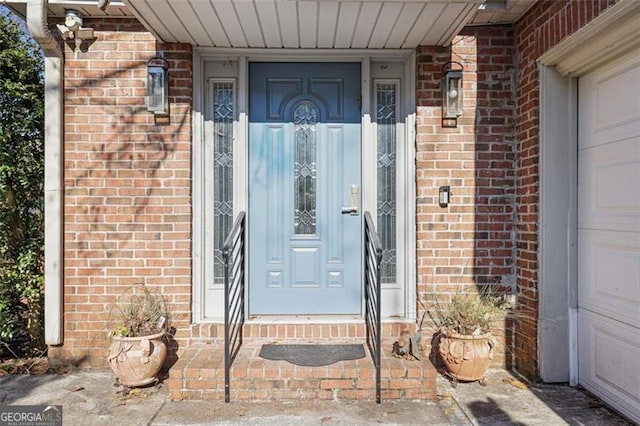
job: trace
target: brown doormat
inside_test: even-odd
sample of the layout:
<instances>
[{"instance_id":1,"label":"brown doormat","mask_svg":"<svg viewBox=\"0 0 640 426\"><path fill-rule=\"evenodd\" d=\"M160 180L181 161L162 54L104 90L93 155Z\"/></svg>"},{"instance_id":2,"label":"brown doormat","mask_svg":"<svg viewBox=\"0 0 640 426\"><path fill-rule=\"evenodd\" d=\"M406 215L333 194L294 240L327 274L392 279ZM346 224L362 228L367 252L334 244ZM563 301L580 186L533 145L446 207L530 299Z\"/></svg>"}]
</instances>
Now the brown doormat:
<instances>
[{"instance_id":1,"label":"brown doormat","mask_svg":"<svg viewBox=\"0 0 640 426\"><path fill-rule=\"evenodd\" d=\"M259 356L262 358L276 361L281 360L285 360L293 364L301 366L323 366L332 364L339 361L344 361L364 358L366 356L364 348L362 344L286 344L282 345L274 344L270 344L262 346Z\"/></svg>"}]
</instances>

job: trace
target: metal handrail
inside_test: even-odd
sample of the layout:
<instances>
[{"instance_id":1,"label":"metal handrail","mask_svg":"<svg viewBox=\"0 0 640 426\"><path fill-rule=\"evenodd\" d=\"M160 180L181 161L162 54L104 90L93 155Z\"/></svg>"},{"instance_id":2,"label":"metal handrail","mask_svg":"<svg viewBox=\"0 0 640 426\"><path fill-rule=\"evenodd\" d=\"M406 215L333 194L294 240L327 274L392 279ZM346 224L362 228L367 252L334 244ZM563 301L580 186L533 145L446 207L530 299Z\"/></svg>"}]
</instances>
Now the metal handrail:
<instances>
[{"instance_id":1,"label":"metal handrail","mask_svg":"<svg viewBox=\"0 0 640 426\"><path fill-rule=\"evenodd\" d=\"M381 404L381 300L380 269L382 258L382 246L369 211L364 213L365 224L364 240L365 252L364 280L365 286L365 314L367 343L376 369L376 403Z\"/></svg>"},{"instance_id":2,"label":"metal handrail","mask_svg":"<svg viewBox=\"0 0 640 426\"><path fill-rule=\"evenodd\" d=\"M238 353L243 341L242 329L245 321L245 238L246 234L245 223L246 214L243 210L238 215L231 230L222 247L222 255L224 263L224 269L225 333L225 402L230 402L230 372L231 366Z\"/></svg>"}]
</instances>

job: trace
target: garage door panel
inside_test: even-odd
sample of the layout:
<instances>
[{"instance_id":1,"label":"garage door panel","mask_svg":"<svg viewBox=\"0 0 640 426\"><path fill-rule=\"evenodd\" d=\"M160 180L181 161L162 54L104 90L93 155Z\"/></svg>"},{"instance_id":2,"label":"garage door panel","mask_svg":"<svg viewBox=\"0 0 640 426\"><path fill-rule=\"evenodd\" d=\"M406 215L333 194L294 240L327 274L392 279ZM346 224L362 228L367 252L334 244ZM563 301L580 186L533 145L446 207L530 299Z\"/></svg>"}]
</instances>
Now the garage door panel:
<instances>
[{"instance_id":1,"label":"garage door panel","mask_svg":"<svg viewBox=\"0 0 640 426\"><path fill-rule=\"evenodd\" d=\"M603 231L580 230L578 234L578 261L581 266L579 270L578 279L579 283L578 302L580 307L605 315L635 327L640 327L640 234Z\"/></svg>"},{"instance_id":2,"label":"garage door panel","mask_svg":"<svg viewBox=\"0 0 640 426\"><path fill-rule=\"evenodd\" d=\"M580 79L580 100L579 119L581 123L581 134L578 144L580 149L597 146L625 139L630 135L640 135L640 57L635 57L631 60L602 69Z\"/></svg>"},{"instance_id":3,"label":"garage door panel","mask_svg":"<svg viewBox=\"0 0 640 426\"><path fill-rule=\"evenodd\" d=\"M580 383L628 416L640 423L640 313L640 50L579 78L578 109L578 242L578 379Z\"/></svg>"},{"instance_id":4,"label":"garage door panel","mask_svg":"<svg viewBox=\"0 0 640 426\"><path fill-rule=\"evenodd\" d=\"M640 231L640 137L634 137L629 139L611 144L598 146L580 151L578 157L579 164L578 191L579 206L578 213L578 228L618 230L623 231Z\"/></svg>"},{"instance_id":5,"label":"garage door panel","mask_svg":"<svg viewBox=\"0 0 640 426\"><path fill-rule=\"evenodd\" d=\"M579 348L579 371L580 381L583 386L636 422L640 422L640 369L636 367L640 364L640 330L587 311L580 311L578 316L581 344Z\"/></svg>"}]
</instances>

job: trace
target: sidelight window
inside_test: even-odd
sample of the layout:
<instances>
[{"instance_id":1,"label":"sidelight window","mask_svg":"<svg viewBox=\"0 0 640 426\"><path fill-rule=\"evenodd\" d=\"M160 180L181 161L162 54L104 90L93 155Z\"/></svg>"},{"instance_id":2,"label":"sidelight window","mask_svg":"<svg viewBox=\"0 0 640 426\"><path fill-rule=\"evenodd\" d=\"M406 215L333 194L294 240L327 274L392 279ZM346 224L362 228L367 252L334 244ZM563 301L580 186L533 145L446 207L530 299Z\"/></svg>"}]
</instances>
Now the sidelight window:
<instances>
[{"instance_id":1,"label":"sidelight window","mask_svg":"<svg viewBox=\"0 0 640 426\"><path fill-rule=\"evenodd\" d=\"M397 214L396 203L396 150L397 134L396 130L397 114L398 86L396 82L376 82L376 89L377 158L377 225L383 250L383 255L381 267L381 283L396 283L396 218Z\"/></svg>"},{"instance_id":2,"label":"sidelight window","mask_svg":"<svg viewBox=\"0 0 640 426\"><path fill-rule=\"evenodd\" d=\"M233 130L234 108L234 83L230 81L212 81L213 133L213 150L214 186L213 190L214 234L214 283L219 284L224 283L224 267L221 250L225 239L231 229L233 222Z\"/></svg>"}]
</instances>

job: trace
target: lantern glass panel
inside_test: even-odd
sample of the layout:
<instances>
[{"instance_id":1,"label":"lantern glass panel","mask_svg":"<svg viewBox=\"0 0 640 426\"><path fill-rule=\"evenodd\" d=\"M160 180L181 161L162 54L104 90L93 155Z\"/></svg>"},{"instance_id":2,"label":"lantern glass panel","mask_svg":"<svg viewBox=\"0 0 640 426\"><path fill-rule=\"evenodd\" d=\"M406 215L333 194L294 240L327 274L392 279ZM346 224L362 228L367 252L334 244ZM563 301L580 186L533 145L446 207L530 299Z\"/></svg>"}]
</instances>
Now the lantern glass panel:
<instances>
[{"instance_id":1,"label":"lantern glass panel","mask_svg":"<svg viewBox=\"0 0 640 426\"><path fill-rule=\"evenodd\" d=\"M148 111L156 113L167 113L168 107L168 82L165 70L161 67L148 67L148 81L147 85L148 89Z\"/></svg>"},{"instance_id":2,"label":"lantern glass panel","mask_svg":"<svg viewBox=\"0 0 640 426\"><path fill-rule=\"evenodd\" d=\"M450 70L445 72L443 84L443 118L458 118L462 113L463 100L462 79L462 72L459 70Z\"/></svg>"}]
</instances>

